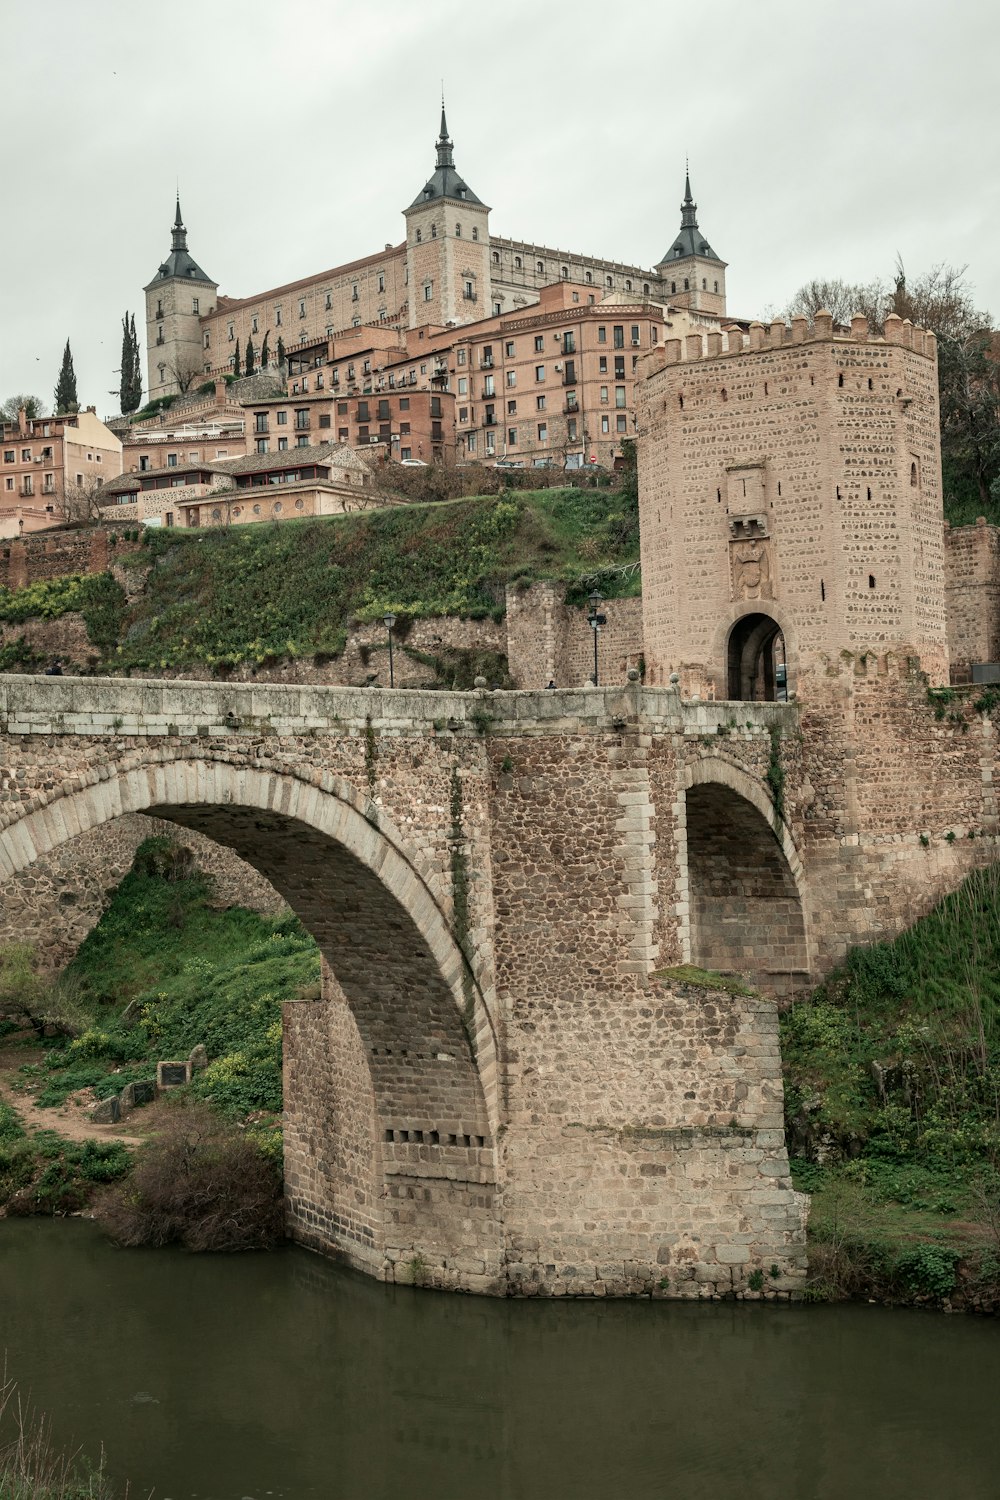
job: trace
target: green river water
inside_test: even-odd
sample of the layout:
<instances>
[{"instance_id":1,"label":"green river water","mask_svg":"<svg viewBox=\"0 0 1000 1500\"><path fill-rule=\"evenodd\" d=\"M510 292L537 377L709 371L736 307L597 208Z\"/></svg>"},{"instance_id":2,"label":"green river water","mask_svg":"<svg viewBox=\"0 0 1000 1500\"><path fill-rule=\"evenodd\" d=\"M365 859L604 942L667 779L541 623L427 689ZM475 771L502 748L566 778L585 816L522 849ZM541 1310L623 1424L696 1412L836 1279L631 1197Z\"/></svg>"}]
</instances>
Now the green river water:
<instances>
[{"instance_id":1,"label":"green river water","mask_svg":"<svg viewBox=\"0 0 1000 1500\"><path fill-rule=\"evenodd\" d=\"M993 1321L872 1307L502 1302L382 1286L302 1251L225 1257L113 1249L87 1222L15 1221L0 1222L0 1341L10 1372L53 1419L59 1440L95 1454L103 1441L113 1476L131 1480L130 1499L279 1500L654 1500L995 1500L1000 1494L996 1426L1000 1380L1000 1329Z\"/></svg>"}]
</instances>

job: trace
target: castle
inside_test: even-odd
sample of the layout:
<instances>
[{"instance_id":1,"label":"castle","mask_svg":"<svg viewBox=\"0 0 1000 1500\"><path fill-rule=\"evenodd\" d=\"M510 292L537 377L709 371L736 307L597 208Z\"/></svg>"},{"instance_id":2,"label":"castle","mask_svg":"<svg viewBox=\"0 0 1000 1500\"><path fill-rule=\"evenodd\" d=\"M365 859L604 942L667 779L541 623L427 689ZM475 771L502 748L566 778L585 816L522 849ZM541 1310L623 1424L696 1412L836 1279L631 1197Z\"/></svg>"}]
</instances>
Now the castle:
<instances>
[{"instance_id":1,"label":"castle","mask_svg":"<svg viewBox=\"0 0 1000 1500\"><path fill-rule=\"evenodd\" d=\"M352 444L383 443L390 458L425 462L463 460L609 465L633 431L633 369L640 354L671 331L723 326L726 320L726 267L700 230L688 176L679 231L660 261L651 269L492 235L489 209L458 172L443 107L433 173L404 212L405 237L353 262L241 299L224 295L191 254L178 200L169 254L145 289L149 396L158 399L240 371L249 344L256 360L284 355L288 395L321 396L337 440ZM418 437L408 410L418 392L436 398L435 427ZM404 408L392 395L405 388Z\"/></svg>"}]
</instances>

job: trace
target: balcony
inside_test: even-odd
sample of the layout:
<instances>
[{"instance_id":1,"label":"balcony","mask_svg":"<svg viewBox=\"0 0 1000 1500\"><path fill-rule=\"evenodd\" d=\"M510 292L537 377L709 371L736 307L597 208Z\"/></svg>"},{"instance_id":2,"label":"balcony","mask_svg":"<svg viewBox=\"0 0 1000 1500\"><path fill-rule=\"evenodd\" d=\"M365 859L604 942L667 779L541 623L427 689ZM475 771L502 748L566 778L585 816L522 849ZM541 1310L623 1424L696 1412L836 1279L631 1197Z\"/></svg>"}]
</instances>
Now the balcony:
<instances>
[{"instance_id":1,"label":"balcony","mask_svg":"<svg viewBox=\"0 0 1000 1500\"><path fill-rule=\"evenodd\" d=\"M574 401L567 400L564 406L564 414L571 415L579 414L580 409L579 401L573 400Z\"/></svg>"},{"instance_id":2,"label":"balcony","mask_svg":"<svg viewBox=\"0 0 1000 1500\"><path fill-rule=\"evenodd\" d=\"M474 291L466 290L463 294L463 300L475 303L478 301L478 294Z\"/></svg>"},{"instance_id":3,"label":"balcony","mask_svg":"<svg viewBox=\"0 0 1000 1500\"><path fill-rule=\"evenodd\" d=\"M308 418L304 419L297 418L294 424L295 429L299 431L308 431L310 428L310 421Z\"/></svg>"},{"instance_id":4,"label":"balcony","mask_svg":"<svg viewBox=\"0 0 1000 1500\"><path fill-rule=\"evenodd\" d=\"M480 369L490 369L494 367L494 361L492 355L484 356L480 359Z\"/></svg>"}]
</instances>

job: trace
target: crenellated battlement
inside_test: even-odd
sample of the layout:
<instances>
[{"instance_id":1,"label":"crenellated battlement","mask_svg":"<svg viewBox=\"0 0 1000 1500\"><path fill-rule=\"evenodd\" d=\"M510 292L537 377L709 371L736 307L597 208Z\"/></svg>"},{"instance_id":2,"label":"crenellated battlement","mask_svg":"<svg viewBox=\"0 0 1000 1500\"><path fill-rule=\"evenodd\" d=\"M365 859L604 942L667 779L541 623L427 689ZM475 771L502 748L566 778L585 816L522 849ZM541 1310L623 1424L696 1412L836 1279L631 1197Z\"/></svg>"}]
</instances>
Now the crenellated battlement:
<instances>
[{"instance_id":1,"label":"crenellated battlement","mask_svg":"<svg viewBox=\"0 0 1000 1500\"><path fill-rule=\"evenodd\" d=\"M821 309L811 324L805 316L793 317L789 325L780 317L767 324L753 321L747 331L734 327L721 331L691 333L682 338L670 338L639 361L637 378L648 378L669 365L712 360L824 342L847 345L895 346L905 348L932 360L937 357L937 342L935 334L893 314L886 318L883 334L874 335L865 316L859 313L852 317L849 331L834 325L833 315Z\"/></svg>"}]
</instances>

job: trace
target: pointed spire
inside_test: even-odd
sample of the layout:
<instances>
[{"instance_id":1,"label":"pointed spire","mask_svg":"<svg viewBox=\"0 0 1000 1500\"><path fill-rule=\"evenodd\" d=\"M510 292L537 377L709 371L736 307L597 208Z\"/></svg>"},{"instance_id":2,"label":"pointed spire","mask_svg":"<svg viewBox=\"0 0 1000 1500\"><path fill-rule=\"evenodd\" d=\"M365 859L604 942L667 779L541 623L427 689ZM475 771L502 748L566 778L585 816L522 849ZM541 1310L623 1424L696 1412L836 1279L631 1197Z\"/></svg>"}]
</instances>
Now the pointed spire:
<instances>
[{"instance_id":1,"label":"pointed spire","mask_svg":"<svg viewBox=\"0 0 1000 1500\"><path fill-rule=\"evenodd\" d=\"M693 200L690 183L689 166L686 158L685 193L684 200L681 206L682 216L682 228L687 227L697 228L696 214L698 205Z\"/></svg>"},{"instance_id":2,"label":"pointed spire","mask_svg":"<svg viewBox=\"0 0 1000 1500\"><path fill-rule=\"evenodd\" d=\"M442 100L440 132L436 147L436 167L454 167L454 161L452 143L448 133L445 108L444 93L442 87Z\"/></svg>"},{"instance_id":3,"label":"pointed spire","mask_svg":"<svg viewBox=\"0 0 1000 1500\"><path fill-rule=\"evenodd\" d=\"M186 230L182 217L178 191L176 203L175 219L172 230L172 251L183 251L187 250Z\"/></svg>"}]
</instances>

